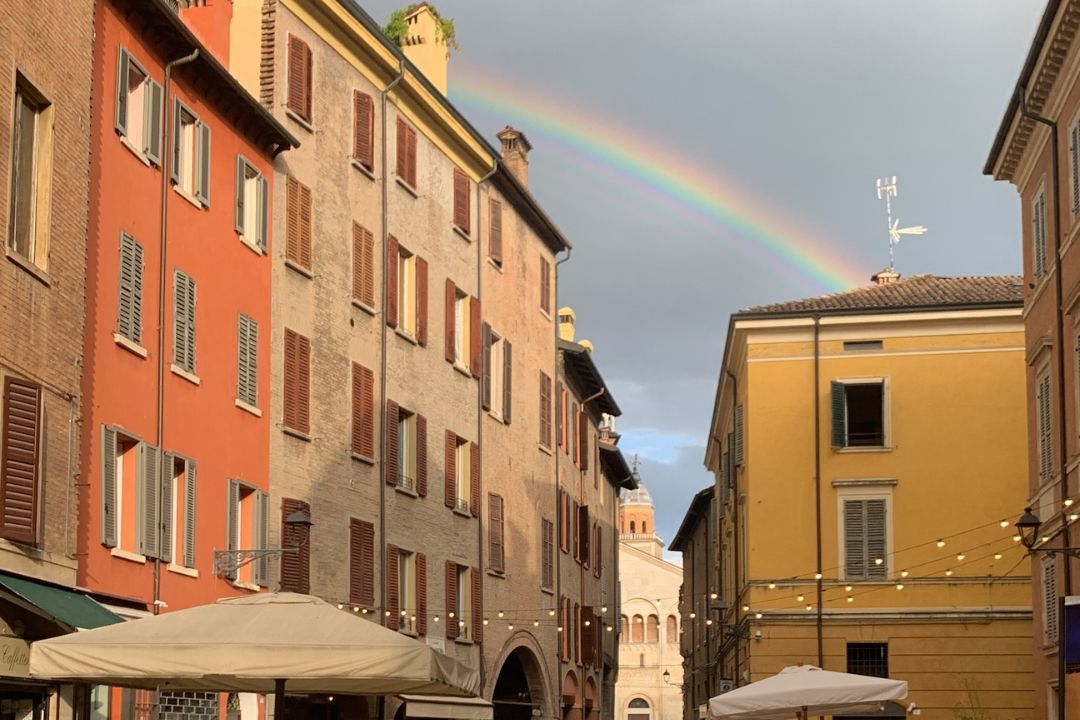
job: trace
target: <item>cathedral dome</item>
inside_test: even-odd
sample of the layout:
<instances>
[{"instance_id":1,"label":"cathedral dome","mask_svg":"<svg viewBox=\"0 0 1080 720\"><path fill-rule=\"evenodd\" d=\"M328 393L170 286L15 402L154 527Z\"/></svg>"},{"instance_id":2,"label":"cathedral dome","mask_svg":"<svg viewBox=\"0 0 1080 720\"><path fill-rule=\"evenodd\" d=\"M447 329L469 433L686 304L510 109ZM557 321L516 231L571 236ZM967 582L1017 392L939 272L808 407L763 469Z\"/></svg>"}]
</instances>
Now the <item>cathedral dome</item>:
<instances>
[{"instance_id":1,"label":"cathedral dome","mask_svg":"<svg viewBox=\"0 0 1080 720\"><path fill-rule=\"evenodd\" d=\"M653 501L651 495L642 482L639 481L637 489L624 491L622 495L622 503L624 506L629 505L646 505L653 506Z\"/></svg>"}]
</instances>

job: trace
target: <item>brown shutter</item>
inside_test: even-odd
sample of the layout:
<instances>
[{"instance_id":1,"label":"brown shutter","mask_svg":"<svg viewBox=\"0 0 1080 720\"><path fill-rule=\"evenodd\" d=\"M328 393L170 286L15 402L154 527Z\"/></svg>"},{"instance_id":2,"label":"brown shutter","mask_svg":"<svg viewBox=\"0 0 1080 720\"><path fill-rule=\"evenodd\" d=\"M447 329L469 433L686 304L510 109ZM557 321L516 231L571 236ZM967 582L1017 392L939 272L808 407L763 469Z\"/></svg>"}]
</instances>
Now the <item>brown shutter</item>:
<instances>
[{"instance_id":1,"label":"brown shutter","mask_svg":"<svg viewBox=\"0 0 1080 720\"><path fill-rule=\"evenodd\" d=\"M353 155L358 162L369 170L373 168L374 103L370 95L354 90L354 146Z\"/></svg>"},{"instance_id":2,"label":"brown shutter","mask_svg":"<svg viewBox=\"0 0 1080 720\"><path fill-rule=\"evenodd\" d=\"M593 661L592 655L592 651L595 645L593 638L593 633L594 627L591 621L591 610L587 607L581 607L579 616L582 625L581 630L580 661L583 665L591 666Z\"/></svg>"},{"instance_id":3,"label":"brown shutter","mask_svg":"<svg viewBox=\"0 0 1080 720\"><path fill-rule=\"evenodd\" d=\"M474 378L479 378L482 370L482 349L481 326L481 305L479 299L470 296L470 369Z\"/></svg>"},{"instance_id":4,"label":"brown shutter","mask_svg":"<svg viewBox=\"0 0 1080 720\"><path fill-rule=\"evenodd\" d=\"M587 413L583 410L580 415L580 426L579 430L580 436L578 445L578 449L580 466L582 471L587 471L589 467L590 450L589 425L588 417Z\"/></svg>"},{"instance_id":5,"label":"brown shutter","mask_svg":"<svg viewBox=\"0 0 1080 720\"><path fill-rule=\"evenodd\" d=\"M445 285L445 357L448 362L453 363L456 358L456 321L455 308L457 296L455 284L447 277Z\"/></svg>"},{"instance_id":6,"label":"brown shutter","mask_svg":"<svg viewBox=\"0 0 1080 720\"><path fill-rule=\"evenodd\" d=\"M490 568L499 572L505 572L504 542L503 498L499 495L489 494L488 538L489 542L488 552Z\"/></svg>"},{"instance_id":7,"label":"brown shutter","mask_svg":"<svg viewBox=\"0 0 1080 720\"><path fill-rule=\"evenodd\" d=\"M415 130L411 127L407 127L407 159L408 181L413 190L417 188L417 138Z\"/></svg>"},{"instance_id":8,"label":"brown shutter","mask_svg":"<svg viewBox=\"0 0 1080 720\"><path fill-rule=\"evenodd\" d=\"M427 449L427 428L426 417L418 414L416 416L416 432L417 436L416 445L416 465L417 471L416 486L416 490L419 497L426 497L427 493L428 468Z\"/></svg>"},{"instance_id":9,"label":"brown shutter","mask_svg":"<svg viewBox=\"0 0 1080 720\"><path fill-rule=\"evenodd\" d=\"M300 189L300 230L299 263L303 268L310 270L312 266L312 200L311 189L301 184Z\"/></svg>"},{"instance_id":10,"label":"brown shutter","mask_svg":"<svg viewBox=\"0 0 1080 720\"><path fill-rule=\"evenodd\" d=\"M453 208L454 224L466 234L470 233L470 213L469 200L470 190L468 177L460 170L455 167L453 175Z\"/></svg>"},{"instance_id":11,"label":"brown shutter","mask_svg":"<svg viewBox=\"0 0 1080 720\"><path fill-rule=\"evenodd\" d=\"M565 490L560 490L559 506L560 542L560 547L563 553L569 552L570 541L569 495Z\"/></svg>"},{"instance_id":12,"label":"brown shutter","mask_svg":"<svg viewBox=\"0 0 1080 720\"><path fill-rule=\"evenodd\" d=\"M386 400L386 456L384 460L386 467L386 483L390 485L396 485L401 471L399 467L398 448L399 439L398 435L399 407L397 403L391 400Z\"/></svg>"},{"instance_id":13,"label":"brown shutter","mask_svg":"<svg viewBox=\"0 0 1080 720\"><path fill-rule=\"evenodd\" d=\"M362 379L361 366L353 361L351 368L351 452L355 454L361 454L363 428Z\"/></svg>"},{"instance_id":14,"label":"brown shutter","mask_svg":"<svg viewBox=\"0 0 1080 720\"><path fill-rule=\"evenodd\" d=\"M489 203L489 255L492 260L501 265L503 260L502 249L501 202L492 198Z\"/></svg>"},{"instance_id":15,"label":"brown shutter","mask_svg":"<svg viewBox=\"0 0 1080 720\"><path fill-rule=\"evenodd\" d=\"M574 402L572 412L574 437L573 438L574 450L573 455L575 467L581 468L581 435L582 431L581 428L583 419L582 413Z\"/></svg>"},{"instance_id":16,"label":"brown shutter","mask_svg":"<svg viewBox=\"0 0 1080 720\"><path fill-rule=\"evenodd\" d=\"M417 309L417 342L422 347L426 347L428 339L428 262L422 257L416 255Z\"/></svg>"},{"instance_id":17,"label":"brown shutter","mask_svg":"<svg viewBox=\"0 0 1080 720\"><path fill-rule=\"evenodd\" d=\"M393 235L389 235L387 242L387 273L385 281L387 287L386 294L386 322L391 328L396 328L398 324L398 274L399 252L398 241Z\"/></svg>"},{"instance_id":18,"label":"brown shutter","mask_svg":"<svg viewBox=\"0 0 1080 720\"><path fill-rule=\"evenodd\" d=\"M582 660L581 653L581 608L578 603L574 603L572 619L573 627L572 647L574 662L580 665Z\"/></svg>"},{"instance_id":19,"label":"brown shutter","mask_svg":"<svg viewBox=\"0 0 1080 720\"><path fill-rule=\"evenodd\" d=\"M512 394L512 346L510 341L503 339L503 382L502 413L503 423L509 425L511 422Z\"/></svg>"},{"instance_id":20,"label":"brown shutter","mask_svg":"<svg viewBox=\"0 0 1080 720\"><path fill-rule=\"evenodd\" d=\"M364 229L363 234L362 252L363 266L363 274L360 301L370 307L375 308L375 294L374 241L373 234L370 230Z\"/></svg>"},{"instance_id":21,"label":"brown shutter","mask_svg":"<svg viewBox=\"0 0 1080 720\"><path fill-rule=\"evenodd\" d=\"M300 183L291 175L287 177L286 186L286 259L298 263L300 254Z\"/></svg>"},{"instance_id":22,"label":"brown shutter","mask_svg":"<svg viewBox=\"0 0 1080 720\"><path fill-rule=\"evenodd\" d=\"M311 118L310 106L311 96L310 86L311 82L311 56L310 49L304 41L294 35L289 35L288 54L288 89L287 108L308 122Z\"/></svg>"},{"instance_id":23,"label":"brown shutter","mask_svg":"<svg viewBox=\"0 0 1080 720\"><path fill-rule=\"evenodd\" d=\"M2 427L2 445L0 449L0 536L17 542L34 543L37 539L39 505L38 499L41 435L41 388L38 384L7 375L4 381Z\"/></svg>"},{"instance_id":24,"label":"brown shutter","mask_svg":"<svg viewBox=\"0 0 1080 720\"><path fill-rule=\"evenodd\" d=\"M286 427L305 434L309 433L310 354L310 343L308 339L289 329L285 329L283 422Z\"/></svg>"},{"instance_id":25,"label":"brown shutter","mask_svg":"<svg viewBox=\"0 0 1080 720\"><path fill-rule=\"evenodd\" d=\"M407 126L399 116L396 122L396 174L403 181L408 182L407 161Z\"/></svg>"},{"instance_id":26,"label":"brown shutter","mask_svg":"<svg viewBox=\"0 0 1080 720\"><path fill-rule=\"evenodd\" d=\"M306 535L311 529L302 526L292 525L285 522L294 512L302 511L310 514L310 504L300 500L286 498L282 499L282 547L285 551L281 555L281 590L285 592L294 592L306 594L310 592L310 544Z\"/></svg>"},{"instance_id":27,"label":"brown shutter","mask_svg":"<svg viewBox=\"0 0 1080 720\"><path fill-rule=\"evenodd\" d=\"M481 468L480 447L476 442L470 444L471 476L471 499L470 497L471 514L475 517L479 517L482 494L481 483Z\"/></svg>"},{"instance_id":28,"label":"brown shutter","mask_svg":"<svg viewBox=\"0 0 1080 720\"><path fill-rule=\"evenodd\" d=\"M551 273L549 260L541 256L540 300L540 307L545 313L550 313L551 299Z\"/></svg>"},{"instance_id":29,"label":"brown shutter","mask_svg":"<svg viewBox=\"0 0 1080 720\"><path fill-rule=\"evenodd\" d=\"M568 609L569 603L567 596L560 597L560 625L562 628L560 648L562 662L569 662L569 637L571 633L569 613Z\"/></svg>"},{"instance_id":30,"label":"brown shutter","mask_svg":"<svg viewBox=\"0 0 1080 720\"><path fill-rule=\"evenodd\" d=\"M490 410L492 403L491 393L492 383L492 374L493 370L491 361L492 349L492 332L490 327L486 322L481 324L482 329L481 334L481 406L483 410Z\"/></svg>"},{"instance_id":31,"label":"brown shutter","mask_svg":"<svg viewBox=\"0 0 1080 720\"><path fill-rule=\"evenodd\" d=\"M374 424L373 391L374 379L372 371L356 363L352 363L352 430L351 447L352 451L366 458L374 458Z\"/></svg>"},{"instance_id":32,"label":"brown shutter","mask_svg":"<svg viewBox=\"0 0 1080 720\"><path fill-rule=\"evenodd\" d=\"M399 588L399 567L398 546L388 543L386 553L386 586L384 590L386 612L390 613L386 618L386 627L396 630L400 629Z\"/></svg>"},{"instance_id":33,"label":"brown shutter","mask_svg":"<svg viewBox=\"0 0 1080 720\"><path fill-rule=\"evenodd\" d=\"M472 604L472 616L473 640L478 643L483 641L483 608L482 575L479 567L472 567L470 574L471 578Z\"/></svg>"},{"instance_id":34,"label":"brown shutter","mask_svg":"<svg viewBox=\"0 0 1080 720\"><path fill-rule=\"evenodd\" d=\"M557 444L560 449L564 447L564 433L565 413L563 410L563 387L561 382L556 382L555 404L556 426L556 440Z\"/></svg>"},{"instance_id":35,"label":"brown shutter","mask_svg":"<svg viewBox=\"0 0 1080 720\"><path fill-rule=\"evenodd\" d=\"M456 508L456 456L457 438L456 434L447 429L445 433L444 458L445 492L445 505L452 509Z\"/></svg>"},{"instance_id":36,"label":"brown shutter","mask_svg":"<svg viewBox=\"0 0 1080 720\"><path fill-rule=\"evenodd\" d=\"M455 639L458 637L459 621L463 618L458 618L456 612L458 604L457 591L457 565L452 561L446 561L445 566L445 579L447 620L446 627L446 634L448 639ZM450 617L450 613L454 613L454 617Z\"/></svg>"},{"instance_id":37,"label":"brown shutter","mask_svg":"<svg viewBox=\"0 0 1080 720\"><path fill-rule=\"evenodd\" d=\"M580 518L580 505L575 499L571 505L570 517L571 541L575 561L580 562L581 558L580 554L581 550L579 522Z\"/></svg>"},{"instance_id":38,"label":"brown shutter","mask_svg":"<svg viewBox=\"0 0 1080 720\"><path fill-rule=\"evenodd\" d=\"M540 371L540 385L539 400L540 406L539 413L540 417L539 430L539 443L545 447L551 447L551 414L552 396L551 378L542 371Z\"/></svg>"},{"instance_id":39,"label":"brown shutter","mask_svg":"<svg viewBox=\"0 0 1080 720\"><path fill-rule=\"evenodd\" d=\"M350 603L370 608L374 605L374 527L372 523L350 518Z\"/></svg>"},{"instance_id":40,"label":"brown shutter","mask_svg":"<svg viewBox=\"0 0 1080 720\"><path fill-rule=\"evenodd\" d=\"M310 433L309 416L310 388L310 340L303 336L297 335L297 382L298 392L296 405L298 425L295 429L299 430L305 434Z\"/></svg>"},{"instance_id":41,"label":"brown shutter","mask_svg":"<svg viewBox=\"0 0 1080 720\"><path fill-rule=\"evenodd\" d=\"M427 631L427 593L426 570L426 555L423 553L416 553L416 595L417 599L416 618L416 631L418 635L425 636Z\"/></svg>"}]
</instances>

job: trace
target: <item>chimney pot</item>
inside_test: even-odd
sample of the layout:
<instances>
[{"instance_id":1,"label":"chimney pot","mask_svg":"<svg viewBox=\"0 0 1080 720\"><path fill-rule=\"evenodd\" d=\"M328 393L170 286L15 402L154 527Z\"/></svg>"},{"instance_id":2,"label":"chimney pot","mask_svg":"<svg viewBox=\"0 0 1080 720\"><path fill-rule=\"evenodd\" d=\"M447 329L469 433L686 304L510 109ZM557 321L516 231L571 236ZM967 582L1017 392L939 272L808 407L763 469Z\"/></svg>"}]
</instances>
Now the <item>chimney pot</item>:
<instances>
[{"instance_id":1,"label":"chimney pot","mask_svg":"<svg viewBox=\"0 0 1080 720\"><path fill-rule=\"evenodd\" d=\"M901 276L898 272L891 268L886 268L871 276L871 282L877 286L881 286L898 282Z\"/></svg>"},{"instance_id":2,"label":"chimney pot","mask_svg":"<svg viewBox=\"0 0 1080 720\"><path fill-rule=\"evenodd\" d=\"M524 134L508 124L504 129L497 134L502 144L501 153L501 160L508 170L523 186L528 187L528 154L531 149L531 144Z\"/></svg>"}]
</instances>

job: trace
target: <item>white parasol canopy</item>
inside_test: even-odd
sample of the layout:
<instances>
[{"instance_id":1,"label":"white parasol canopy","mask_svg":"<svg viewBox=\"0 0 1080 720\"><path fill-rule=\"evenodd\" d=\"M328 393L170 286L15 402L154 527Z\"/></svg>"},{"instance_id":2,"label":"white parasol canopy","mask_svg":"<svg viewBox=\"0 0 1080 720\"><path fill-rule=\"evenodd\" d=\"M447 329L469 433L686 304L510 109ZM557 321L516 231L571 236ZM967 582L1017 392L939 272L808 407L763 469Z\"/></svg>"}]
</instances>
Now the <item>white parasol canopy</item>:
<instances>
[{"instance_id":1,"label":"white parasol canopy","mask_svg":"<svg viewBox=\"0 0 1080 720\"><path fill-rule=\"evenodd\" d=\"M474 696L479 688L478 672L418 641L333 606L313 596L289 593L261 593L58 637L32 643L29 667L32 677L132 687L227 692L283 693L282 680L290 693L391 694Z\"/></svg>"},{"instance_id":2,"label":"white parasol canopy","mask_svg":"<svg viewBox=\"0 0 1080 720\"><path fill-rule=\"evenodd\" d=\"M795 716L820 715L875 711L885 702L903 700L907 695L907 682L824 670L810 665L786 667L776 675L709 699L708 720L786 720Z\"/></svg>"}]
</instances>

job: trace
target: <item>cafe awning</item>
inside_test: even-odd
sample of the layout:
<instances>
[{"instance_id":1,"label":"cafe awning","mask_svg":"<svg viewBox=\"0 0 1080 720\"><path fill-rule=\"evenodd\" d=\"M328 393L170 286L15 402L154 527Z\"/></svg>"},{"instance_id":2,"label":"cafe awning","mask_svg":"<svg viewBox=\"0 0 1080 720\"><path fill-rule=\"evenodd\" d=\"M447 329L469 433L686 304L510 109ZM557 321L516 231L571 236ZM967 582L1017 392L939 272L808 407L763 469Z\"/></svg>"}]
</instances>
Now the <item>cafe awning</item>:
<instances>
[{"instance_id":1,"label":"cafe awning","mask_svg":"<svg viewBox=\"0 0 1080 720\"><path fill-rule=\"evenodd\" d=\"M119 623L122 619L91 598L74 591L9 574L0 572L0 590L6 591L71 629L91 629Z\"/></svg>"},{"instance_id":2,"label":"cafe awning","mask_svg":"<svg viewBox=\"0 0 1080 720\"><path fill-rule=\"evenodd\" d=\"M405 703L405 718L435 718L453 720L493 720L493 707L491 703L481 698L468 698L441 696L398 695Z\"/></svg>"}]
</instances>

